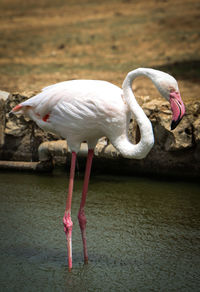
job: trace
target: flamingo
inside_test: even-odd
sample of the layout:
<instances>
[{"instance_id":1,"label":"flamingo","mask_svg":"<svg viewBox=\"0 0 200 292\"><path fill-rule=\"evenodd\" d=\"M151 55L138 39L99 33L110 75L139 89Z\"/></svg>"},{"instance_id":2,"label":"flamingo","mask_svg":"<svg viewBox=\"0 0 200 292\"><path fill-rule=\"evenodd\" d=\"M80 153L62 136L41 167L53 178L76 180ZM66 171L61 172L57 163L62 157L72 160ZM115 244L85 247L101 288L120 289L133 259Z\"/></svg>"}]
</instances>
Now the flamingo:
<instances>
[{"instance_id":1,"label":"flamingo","mask_svg":"<svg viewBox=\"0 0 200 292\"><path fill-rule=\"evenodd\" d=\"M164 98L170 103L172 112L172 118L171 129L173 130L178 124L184 115L185 109L176 80L170 75L161 71L149 68L138 68L128 73L122 85L122 89L115 85L106 81L94 80L74 80L61 82L44 88L41 93L19 104L12 109L13 113L17 114L21 113L29 116L40 128L57 134L66 139L71 150L72 154L67 198L63 221L67 241L68 257L68 267L70 271L72 267L72 230L73 224L71 218L71 208L77 152L79 151L81 142L87 141L88 145L88 153L85 172L82 195L78 217L83 243L84 262L88 263L88 256L86 240L86 218L84 210L94 152L94 148L99 138L105 135L124 158L143 159L150 151L154 143L154 137L151 123L137 102L132 89L132 83L136 77L143 75L150 79ZM131 114L133 115L140 129L140 140L138 144L133 144L129 141L127 132Z\"/></svg>"}]
</instances>

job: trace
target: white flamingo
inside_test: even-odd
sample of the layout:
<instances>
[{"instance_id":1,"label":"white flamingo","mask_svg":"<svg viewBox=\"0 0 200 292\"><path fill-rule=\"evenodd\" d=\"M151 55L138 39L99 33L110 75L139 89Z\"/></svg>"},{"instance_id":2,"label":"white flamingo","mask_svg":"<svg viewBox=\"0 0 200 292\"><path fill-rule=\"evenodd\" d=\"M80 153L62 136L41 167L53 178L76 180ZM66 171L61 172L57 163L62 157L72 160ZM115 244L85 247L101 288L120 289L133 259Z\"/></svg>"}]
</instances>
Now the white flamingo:
<instances>
[{"instance_id":1,"label":"white flamingo","mask_svg":"<svg viewBox=\"0 0 200 292\"><path fill-rule=\"evenodd\" d=\"M123 83L122 89L106 81L92 80L75 80L58 83L44 88L41 93L14 107L12 112L26 114L33 120L43 129L58 134L67 140L69 146L72 152L71 164L68 193L63 221L67 240L68 252L68 268L72 269L72 234L71 205L75 170L76 156L82 141L87 141L88 145L88 154L83 189L78 218L82 235L84 256L84 261L88 262L88 256L86 244L86 219L84 211L92 161L95 146L99 138L103 136L107 136L116 149L126 158L141 159L145 157L151 149L154 143L154 137L151 123L136 100L132 90L132 82L137 76L144 75L151 79L154 84L163 97L170 102L173 115L172 120L171 129L175 128L182 118L185 112L185 108L181 98L176 80L171 76L161 71L148 68L139 68L128 73ZM138 144L133 144L129 141L127 133L131 113L139 126L141 139Z\"/></svg>"}]
</instances>

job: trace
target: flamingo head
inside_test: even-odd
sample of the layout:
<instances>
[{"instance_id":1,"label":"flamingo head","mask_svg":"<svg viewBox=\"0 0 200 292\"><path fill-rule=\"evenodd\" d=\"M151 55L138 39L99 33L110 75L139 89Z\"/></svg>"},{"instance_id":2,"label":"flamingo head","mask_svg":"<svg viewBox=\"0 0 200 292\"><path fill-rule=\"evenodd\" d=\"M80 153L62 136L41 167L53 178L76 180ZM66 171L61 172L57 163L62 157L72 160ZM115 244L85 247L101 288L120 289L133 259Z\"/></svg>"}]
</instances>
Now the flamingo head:
<instances>
[{"instance_id":1,"label":"flamingo head","mask_svg":"<svg viewBox=\"0 0 200 292\"><path fill-rule=\"evenodd\" d=\"M164 73L162 77L164 77L157 82L157 87L163 97L169 102L171 106L172 114L171 130L174 130L179 123L183 117L185 113L185 107L181 97L177 82L171 75Z\"/></svg>"},{"instance_id":2,"label":"flamingo head","mask_svg":"<svg viewBox=\"0 0 200 292\"><path fill-rule=\"evenodd\" d=\"M171 90L169 98L170 103L172 112L172 117L171 130L175 129L176 127L179 123L183 117L185 113L185 107L183 102L181 98L180 92L178 91Z\"/></svg>"}]
</instances>

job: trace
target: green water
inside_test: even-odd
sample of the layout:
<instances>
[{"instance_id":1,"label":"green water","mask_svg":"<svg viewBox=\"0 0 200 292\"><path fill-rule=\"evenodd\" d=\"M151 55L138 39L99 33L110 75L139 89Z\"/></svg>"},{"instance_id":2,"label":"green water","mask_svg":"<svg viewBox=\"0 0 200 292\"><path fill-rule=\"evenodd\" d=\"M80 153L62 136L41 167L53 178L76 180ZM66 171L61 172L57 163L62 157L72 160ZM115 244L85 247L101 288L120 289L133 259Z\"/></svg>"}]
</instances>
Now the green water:
<instances>
[{"instance_id":1,"label":"green water","mask_svg":"<svg viewBox=\"0 0 200 292\"><path fill-rule=\"evenodd\" d=\"M64 213L67 185L67 175L63 173L55 173L51 175L40 175L20 173L7 173L0 173L0 291L81 291L121 291L200 291L200 185L196 183L152 180L146 178L99 176L92 176L86 205L89 264L84 266L83 262L82 245L77 216L82 185L82 177L76 177L73 199L72 218L74 223L73 234L73 269L71 273L67 270L67 256L65 235L63 229L62 218Z\"/></svg>"}]
</instances>

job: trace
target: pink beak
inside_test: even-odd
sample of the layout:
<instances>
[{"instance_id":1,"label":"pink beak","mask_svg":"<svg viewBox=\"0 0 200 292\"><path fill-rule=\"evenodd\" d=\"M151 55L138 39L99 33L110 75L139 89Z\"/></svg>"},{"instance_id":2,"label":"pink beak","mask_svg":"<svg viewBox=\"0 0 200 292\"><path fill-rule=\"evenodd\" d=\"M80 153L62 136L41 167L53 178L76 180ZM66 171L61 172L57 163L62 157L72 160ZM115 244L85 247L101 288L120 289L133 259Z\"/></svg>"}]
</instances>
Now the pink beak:
<instances>
[{"instance_id":1,"label":"pink beak","mask_svg":"<svg viewBox=\"0 0 200 292\"><path fill-rule=\"evenodd\" d=\"M170 95L170 103L173 116L172 117L171 130L175 129L176 127L179 123L183 117L185 113L185 107L182 100L179 92L171 92Z\"/></svg>"}]
</instances>

